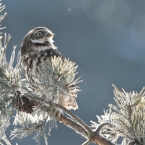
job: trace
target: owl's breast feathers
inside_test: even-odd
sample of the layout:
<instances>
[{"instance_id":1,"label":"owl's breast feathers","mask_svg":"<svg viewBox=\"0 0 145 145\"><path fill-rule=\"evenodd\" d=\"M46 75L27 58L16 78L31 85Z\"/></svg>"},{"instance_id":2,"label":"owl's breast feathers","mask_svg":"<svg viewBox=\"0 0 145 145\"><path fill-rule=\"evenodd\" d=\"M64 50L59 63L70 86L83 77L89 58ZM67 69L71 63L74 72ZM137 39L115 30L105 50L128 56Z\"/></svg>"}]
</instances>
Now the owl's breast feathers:
<instances>
[{"instance_id":1,"label":"owl's breast feathers","mask_svg":"<svg viewBox=\"0 0 145 145\"><path fill-rule=\"evenodd\" d=\"M27 75L28 71L28 70L33 68L33 64L35 60L37 66L38 65L40 64L42 60L50 59L50 58L55 56L57 57L61 57L63 61L64 59L63 55L57 50L55 49L50 48L52 49L46 49L45 51L35 52L34 53L32 52L28 53L30 54L26 53L22 56L22 62L25 67L26 64L27 68L27 72L26 70L24 70Z\"/></svg>"}]
</instances>

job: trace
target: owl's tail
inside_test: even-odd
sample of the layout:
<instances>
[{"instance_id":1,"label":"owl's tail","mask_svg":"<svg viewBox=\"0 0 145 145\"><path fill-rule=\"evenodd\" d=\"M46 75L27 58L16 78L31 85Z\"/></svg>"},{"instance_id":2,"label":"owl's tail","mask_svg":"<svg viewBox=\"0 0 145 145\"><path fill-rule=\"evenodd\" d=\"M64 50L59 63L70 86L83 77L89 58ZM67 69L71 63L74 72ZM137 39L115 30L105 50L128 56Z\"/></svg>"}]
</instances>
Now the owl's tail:
<instances>
[{"instance_id":1,"label":"owl's tail","mask_svg":"<svg viewBox=\"0 0 145 145\"><path fill-rule=\"evenodd\" d=\"M78 109L78 105L74 96L72 96L60 95L58 99L58 104L62 105L64 107L69 110L73 109L74 110Z\"/></svg>"}]
</instances>

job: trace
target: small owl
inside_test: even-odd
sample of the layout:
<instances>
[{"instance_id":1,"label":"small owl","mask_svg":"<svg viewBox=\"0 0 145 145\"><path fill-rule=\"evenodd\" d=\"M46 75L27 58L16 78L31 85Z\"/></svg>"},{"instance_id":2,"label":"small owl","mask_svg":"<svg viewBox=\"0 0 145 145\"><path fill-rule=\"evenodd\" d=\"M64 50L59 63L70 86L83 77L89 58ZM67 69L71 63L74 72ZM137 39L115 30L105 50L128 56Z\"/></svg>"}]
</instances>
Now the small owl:
<instances>
[{"instance_id":1,"label":"small owl","mask_svg":"<svg viewBox=\"0 0 145 145\"><path fill-rule=\"evenodd\" d=\"M22 64L22 68L24 72L25 75L34 91L35 91L38 89L38 85L40 82L38 75L44 75L45 78L46 73L43 73L43 69L45 69L42 62L49 61L51 62L51 60L53 57L60 58L63 60L65 59L62 54L58 51L56 47L53 43L54 43L53 38L54 34L48 29L44 27L36 27L27 33L22 42L21 47ZM75 99L76 95L71 95L65 96L67 95L60 94L55 102L59 104L68 109L77 109L78 107L77 103ZM37 70L41 70L41 74L39 74L39 71ZM76 86L72 85L73 88ZM57 75L56 78L54 79L57 79ZM36 72L36 77L35 75ZM48 88L49 90L49 85Z\"/></svg>"}]
</instances>

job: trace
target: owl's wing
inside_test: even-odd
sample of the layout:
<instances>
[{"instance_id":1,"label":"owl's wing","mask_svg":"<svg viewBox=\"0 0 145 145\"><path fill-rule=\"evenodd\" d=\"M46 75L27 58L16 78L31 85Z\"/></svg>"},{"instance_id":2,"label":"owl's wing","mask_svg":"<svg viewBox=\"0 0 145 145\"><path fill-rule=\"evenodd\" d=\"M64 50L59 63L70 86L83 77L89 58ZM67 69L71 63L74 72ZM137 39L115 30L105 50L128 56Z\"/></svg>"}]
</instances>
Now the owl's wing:
<instances>
[{"instance_id":1,"label":"owl's wing","mask_svg":"<svg viewBox=\"0 0 145 145\"><path fill-rule=\"evenodd\" d=\"M77 97L77 94L72 92L72 94L70 96L66 95L61 95L59 96L57 101L59 101L57 103L68 109L74 109L74 110L78 109L78 106L75 98ZM61 57L63 61L65 58L57 49L48 49L47 51L46 49L47 55L47 57L54 57L52 56ZM72 85L68 87L70 87L70 90L72 87L72 89L76 87L73 85Z\"/></svg>"},{"instance_id":2,"label":"owl's wing","mask_svg":"<svg viewBox=\"0 0 145 145\"><path fill-rule=\"evenodd\" d=\"M47 53L47 57L52 57L56 56L57 57L61 57L63 61L65 58L57 49L48 49L44 51L46 52L44 53Z\"/></svg>"}]
</instances>

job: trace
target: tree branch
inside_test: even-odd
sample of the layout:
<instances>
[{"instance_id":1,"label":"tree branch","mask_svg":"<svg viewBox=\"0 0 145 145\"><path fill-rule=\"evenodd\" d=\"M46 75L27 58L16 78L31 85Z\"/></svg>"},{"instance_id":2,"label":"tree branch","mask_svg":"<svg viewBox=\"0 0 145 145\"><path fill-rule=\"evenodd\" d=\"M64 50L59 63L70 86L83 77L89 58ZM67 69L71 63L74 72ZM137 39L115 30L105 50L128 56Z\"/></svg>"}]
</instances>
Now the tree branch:
<instances>
[{"instance_id":1,"label":"tree branch","mask_svg":"<svg viewBox=\"0 0 145 145\"><path fill-rule=\"evenodd\" d=\"M65 117L62 113L60 117L56 117L57 120L61 123L62 123L68 127L76 131L76 133L78 133L83 136L83 137L88 138L88 134L86 130L80 125L75 122L69 118Z\"/></svg>"},{"instance_id":2,"label":"tree branch","mask_svg":"<svg viewBox=\"0 0 145 145\"><path fill-rule=\"evenodd\" d=\"M74 130L81 135L89 140L89 141L85 143L89 143L93 142L99 145L115 145L106 139L102 137L98 134L92 131L91 130L92 138L89 138L87 131L80 125L75 122L69 118L65 117L62 113L61 116L56 118L59 122L61 122L67 126L68 127Z\"/></svg>"},{"instance_id":3,"label":"tree branch","mask_svg":"<svg viewBox=\"0 0 145 145\"><path fill-rule=\"evenodd\" d=\"M88 126L87 124L83 122L80 118L72 113L68 110L62 106L58 104L54 104L54 106L58 107L58 108L63 110L66 114L75 119L80 125L84 127L84 129L86 129L91 135L92 131Z\"/></svg>"},{"instance_id":4,"label":"tree branch","mask_svg":"<svg viewBox=\"0 0 145 145\"><path fill-rule=\"evenodd\" d=\"M60 122L61 122L70 128L76 131L76 132L80 134L84 137L88 139L90 143L93 142L99 145L115 145L108 140L104 138L98 134L94 132L90 129L86 123L85 123L78 117L62 106L58 104L50 103L52 102L44 101L44 100L40 98L36 98L29 96L27 97L31 99L32 99L41 103L43 102L45 105L50 107L50 106L59 108L60 109L61 109L72 118L76 121L73 121L72 119L65 117L62 113L60 117L56 116L56 119Z\"/></svg>"},{"instance_id":5,"label":"tree branch","mask_svg":"<svg viewBox=\"0 0 145 145\"><path fill-rule=\"evenodd\" d=\"M102 124L97 128L96 133L98 133L99 134L101 129L105 126L107 125L108 126L112 127L112 124L108 122Z\"/></svg>"},{"instance_id":6,"label":"tree branch","mask_svg":"<svg viewBox=\"0 0 145 145\"><path fill-rule=\"evenodd\" d=\"M50 103L52 102L44 101L43 99L39 98L35 98L36 101L42 102L46 104L48 107L48 105L57 107L57 108L61 109L68 115L72 118L74 118L80 125L84 127L84 129L86 129L91 135L92 131L88 126L86 123L85 123L78 117L62 106L58 104ZM29 96L28 97L28 98L33 99L35 99L33 97Z\"/></svg>"}]
</instances>

